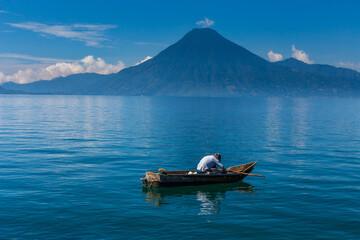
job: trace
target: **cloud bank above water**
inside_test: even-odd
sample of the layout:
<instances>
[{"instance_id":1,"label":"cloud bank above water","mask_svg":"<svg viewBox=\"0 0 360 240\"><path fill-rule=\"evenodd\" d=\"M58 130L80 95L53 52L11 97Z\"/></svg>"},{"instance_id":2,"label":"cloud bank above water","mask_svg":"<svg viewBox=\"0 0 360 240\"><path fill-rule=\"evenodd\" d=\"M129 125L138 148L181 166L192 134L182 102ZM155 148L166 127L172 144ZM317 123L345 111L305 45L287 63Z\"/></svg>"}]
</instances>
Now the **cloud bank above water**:
<instances>
[{"instance_id":1,"label":"cloud bank above water","mask_svg":"<svg viewBox=\"0 0 360 240\"><path fill-rule=\"evenodd\" d=\"M203 28L207 28L215 24L215 22L214 21L209 19L205 17L204 20L198 21L195 23Z\"/></svg>"},{"instance_id":2,"label":"cloud bank above water","mask_svg":"<svg viewBox=\"0 0 360 240\"><path fill-rule=\"evenodd\" d=\"M111 64L107 64L102 58L94 58L93 56L89 55L80 60L69 62L60 62L38 69L28 68L24 70L20 70L13 74L9 75L5 75L4 73L0 72L0 84L7 82L24 83L28 83L40 80L50 80L59 77L65 77L69 75L81 73L88 73L109 74L118 72L125 68L124 62L118 61L116 65Z\"/></svg>"}]
</instances>

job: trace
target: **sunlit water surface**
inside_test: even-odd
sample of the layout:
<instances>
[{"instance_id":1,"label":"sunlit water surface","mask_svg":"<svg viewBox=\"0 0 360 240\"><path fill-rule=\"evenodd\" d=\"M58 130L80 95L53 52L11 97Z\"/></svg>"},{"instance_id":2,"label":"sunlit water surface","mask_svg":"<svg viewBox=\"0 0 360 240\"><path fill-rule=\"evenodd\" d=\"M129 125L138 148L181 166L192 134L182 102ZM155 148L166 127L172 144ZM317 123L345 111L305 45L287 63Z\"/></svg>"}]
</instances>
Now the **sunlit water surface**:
<instances>
[{"instance_id":1,"label":"sunlit water surface","mask_svg":"<svg viewBox=\"0 0 360 240\"><path fill-rule=\"evenodd\" d=\"M11 239L232 239L360 239L360 99L256 98L171 98L149 97L85 96L46 96L0 95L0 239ZM215 152L221 152L226 167L259 160L253 173L266 175L266 178L248 177L244 182L233 184L157 189L144 188L139 180L146 171L155 170L161 167L170 170L194 169L202 156Z\"/></svg>"}]
</instances>

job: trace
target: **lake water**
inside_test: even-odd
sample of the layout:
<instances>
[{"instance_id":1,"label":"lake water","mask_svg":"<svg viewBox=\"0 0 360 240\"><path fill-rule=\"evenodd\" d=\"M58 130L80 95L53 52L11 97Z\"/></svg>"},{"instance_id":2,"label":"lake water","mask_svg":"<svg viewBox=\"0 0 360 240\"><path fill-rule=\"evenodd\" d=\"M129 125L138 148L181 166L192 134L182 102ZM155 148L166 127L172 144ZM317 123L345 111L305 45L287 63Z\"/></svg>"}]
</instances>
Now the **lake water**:
<instances>
[{"instance_id":1,"label":"lake water","mask_svg":"<svg viewBox=\"0 0 360 240\"><path fill-rule=\"evenodd\" d=\"M248 239L360 239L360 99L292 98L178 98L98 96L54 96L0 95L0 239ZM145 176L145 171L153 171L161 167L170 170L194 169L202 156L220 151L223 164L227 167L257 160L253 174L265 174L266 178L248 177L242 182L234 184L214 185L160 189L143 188L139 179Z\"/></svg>"}]
</instances>

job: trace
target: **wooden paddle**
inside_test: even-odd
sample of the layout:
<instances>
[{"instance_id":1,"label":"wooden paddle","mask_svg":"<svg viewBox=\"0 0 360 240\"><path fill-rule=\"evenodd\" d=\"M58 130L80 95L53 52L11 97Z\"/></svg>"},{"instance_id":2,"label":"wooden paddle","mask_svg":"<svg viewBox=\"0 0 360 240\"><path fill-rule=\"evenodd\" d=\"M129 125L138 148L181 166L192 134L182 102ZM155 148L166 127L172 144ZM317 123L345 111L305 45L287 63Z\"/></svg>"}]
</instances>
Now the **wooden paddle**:
<instances>
[{"instance_id":1,"label":"wooden paddle","mask_svg":"<svg viewBox=\"0 0 360 240\"><path fill-rule=\"evenodd\" d=\"M227 171L230 172L241 174L253 176L264 177L266 176L260 175L258 175L249 173L234 171Z\"/></svg>"}]
</instances>

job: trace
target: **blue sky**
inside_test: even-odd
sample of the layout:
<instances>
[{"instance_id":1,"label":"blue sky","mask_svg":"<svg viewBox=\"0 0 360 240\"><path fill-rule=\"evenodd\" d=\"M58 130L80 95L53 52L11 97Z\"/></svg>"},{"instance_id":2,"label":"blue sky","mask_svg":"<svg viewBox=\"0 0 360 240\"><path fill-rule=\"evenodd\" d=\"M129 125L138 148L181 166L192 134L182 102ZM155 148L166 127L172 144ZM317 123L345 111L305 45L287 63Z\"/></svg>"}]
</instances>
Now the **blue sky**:
<instances>
[{"instance_id":1,"label":"blue sky","mask_svg":"<svg viewBox=\"0 0 360 240\"><path fill-rule=\"evenodd\" d=\"M66 75L79 72L89 72L110 73L135 64L148 56L152 57L165 48L176 41L193 28L200 27L195 23L207 18L215 22L211 27L227 38L268 60L268 55L270 51L281 55L283 59L290 57L294 54L310 62L350 67L360 71L360 16L359 12L360 4L356 1L206 1L89 1L20 0L0 1L0 83L6 81L29 82L37 78L48 79L58 75ZM277 54L274 59L282 59Z\"/></svg>"}]
</instances>

